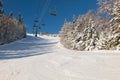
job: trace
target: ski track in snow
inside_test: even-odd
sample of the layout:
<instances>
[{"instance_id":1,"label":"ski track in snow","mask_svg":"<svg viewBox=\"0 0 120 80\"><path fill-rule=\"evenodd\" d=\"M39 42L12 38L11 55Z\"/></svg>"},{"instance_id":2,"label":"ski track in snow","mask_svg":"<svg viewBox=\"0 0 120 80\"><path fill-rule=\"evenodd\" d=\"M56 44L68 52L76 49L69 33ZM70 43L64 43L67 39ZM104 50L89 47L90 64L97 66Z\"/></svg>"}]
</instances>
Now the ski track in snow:
<instances>
[{"instance_id":1,"label":"ski track in snow","mask_svg":"<svg viewBox=\"0 0 120 80\"><path fill-rule=\"evenodd\" d=\"M118 51L93 51L89 52L85 51L76 51L65 49L59 42L59 38L57 37L41 36L37 38L30 36L27 37L27 38L8 44L7 44L0 46L0 80L120 80L120 52Z\"/></svg>"}]
</instances>

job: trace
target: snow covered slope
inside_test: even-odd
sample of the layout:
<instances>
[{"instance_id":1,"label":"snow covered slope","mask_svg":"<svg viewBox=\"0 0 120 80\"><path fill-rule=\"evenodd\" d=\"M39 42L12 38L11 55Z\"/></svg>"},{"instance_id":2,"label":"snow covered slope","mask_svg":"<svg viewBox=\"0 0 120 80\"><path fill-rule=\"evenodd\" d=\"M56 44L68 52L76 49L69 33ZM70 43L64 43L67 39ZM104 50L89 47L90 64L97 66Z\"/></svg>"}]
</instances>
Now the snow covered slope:
<instances>
[{"instance_id":1,"label":"snow covered slope","mask_svg":"<svg viewBox=\"0 0 120 80\"><path fill-rule=\"evenodd\" d=\"M112 51L98 51L86 52L74 51L63 48L61 44L59 42L59 38L57 37L42 36L37 38L30 36L27 37L27 38L8 44L0 46L0 80L120 80L120 52Z\"/></svg>"}]
</instances>

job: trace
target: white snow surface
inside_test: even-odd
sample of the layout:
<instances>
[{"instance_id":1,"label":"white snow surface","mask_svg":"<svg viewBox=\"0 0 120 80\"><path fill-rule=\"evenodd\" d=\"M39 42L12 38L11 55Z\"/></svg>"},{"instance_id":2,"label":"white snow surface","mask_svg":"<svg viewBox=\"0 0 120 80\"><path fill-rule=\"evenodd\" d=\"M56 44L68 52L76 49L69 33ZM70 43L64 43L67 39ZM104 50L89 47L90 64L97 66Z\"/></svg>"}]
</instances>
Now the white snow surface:
<instances>
[{"instance_id":1,"label":"white snow surface","mask_svg":"<svg viewBox=\"0 0 120 80\"><path fill-rule=\"evenodd\" d=\"M30 35L26 38L9 44L7 44L0 46L0 80L120 80L120 52L118 51L88 51L90 52L84 51L76 51L65 49L59 42L59 37L41 36L37 38L36 38Z\"/></svg>"}]
</instances>

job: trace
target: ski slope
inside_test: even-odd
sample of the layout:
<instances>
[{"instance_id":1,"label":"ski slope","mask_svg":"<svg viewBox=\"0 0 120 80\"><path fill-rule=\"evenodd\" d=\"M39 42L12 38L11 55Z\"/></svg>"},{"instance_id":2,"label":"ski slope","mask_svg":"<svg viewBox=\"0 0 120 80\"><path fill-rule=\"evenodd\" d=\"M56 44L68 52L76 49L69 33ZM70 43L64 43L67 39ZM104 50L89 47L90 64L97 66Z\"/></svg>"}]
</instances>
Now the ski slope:
<instances>
[{"instance_id":1,"label":"ski slope","mask_svg":"<svg viewBox=\"0 0 120 80\"><path fill-rule=\"evenodd\" d=\"M30 35L26 38L9 44L7 44L0 46L0 80L120 80L120 52L118 51L100 51L84 52L70 50L66 49L59 43L59 37L41 36L37 38L36 38Z\"/></svg>"}]
</instances>

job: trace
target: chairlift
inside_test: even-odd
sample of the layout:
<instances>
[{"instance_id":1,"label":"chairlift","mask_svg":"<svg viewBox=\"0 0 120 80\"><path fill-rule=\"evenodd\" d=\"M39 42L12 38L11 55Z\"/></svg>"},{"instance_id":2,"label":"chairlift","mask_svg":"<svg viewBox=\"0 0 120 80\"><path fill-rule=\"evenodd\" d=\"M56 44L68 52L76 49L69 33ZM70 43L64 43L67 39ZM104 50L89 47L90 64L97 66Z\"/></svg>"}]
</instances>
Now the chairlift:
<instances>
[{"instance_id":1,"label":"chairlift","mask_svg":"<svg viewBox=\"0 0 120 80\"><path fill-rule=\"evenodd\" d=\"M51 16L57 16L56 6L54 7L53 7L50 13Z\"/></svg>"},{"instance_id":2,"label":"chairlift","mask_svg":"<svg viewBox=\"0 0 120 80\"><path fill-rule=\"evenodd\" d=\"M41 29L41 26L39 26L38 29Z\"/></svg>"},{"instance_id":3,"label":"chairlift","mask_svg":"<svg viewBox=\"0 0 120 80\"><path fill-rule=\"evenodd\" d=\"M35 17L34 22L39 22L38 18L36 18Z\"/></svg>"},{"instance_id":4,"label":"chairlift","mask_svg":"<svg viewBox=\"0 0 120 80\"><path fill-rule=\"evenodd\" d=\"M57 16L57 15L56 11L51 11L50 15L53 16Z\"/></svg>"}]
</instances>

